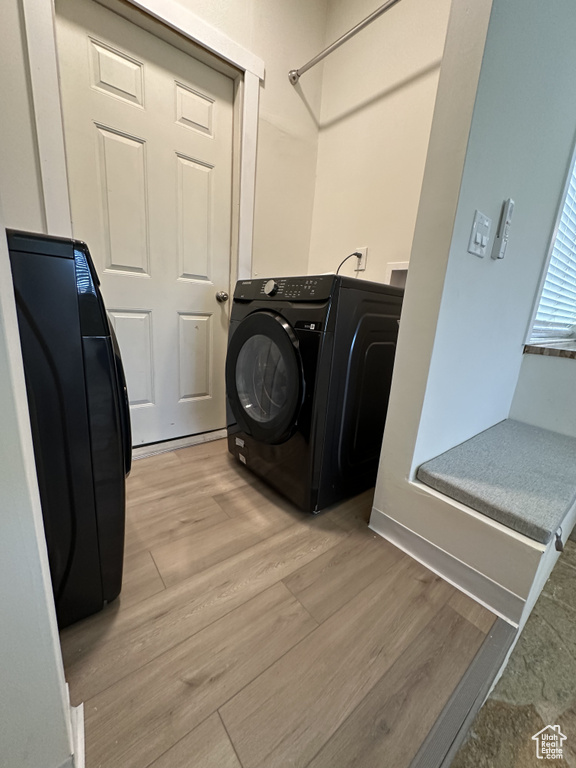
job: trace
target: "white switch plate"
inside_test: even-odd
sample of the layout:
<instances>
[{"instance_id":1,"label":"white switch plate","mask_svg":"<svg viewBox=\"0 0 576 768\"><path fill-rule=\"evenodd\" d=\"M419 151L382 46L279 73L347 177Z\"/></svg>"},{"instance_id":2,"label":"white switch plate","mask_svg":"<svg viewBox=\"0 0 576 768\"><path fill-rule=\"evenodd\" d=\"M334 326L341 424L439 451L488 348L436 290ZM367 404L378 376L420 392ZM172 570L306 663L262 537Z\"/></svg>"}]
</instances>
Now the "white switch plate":
<instances>
[{"instance_id":1,"label":"white switch plate","mask_svg":"<svg viewBox=\"0 0 576 768\"><path fill-rule=\"evenodd\" d=\"M490 236L491 224L492 220L476 209L468 248L468 252L483 258L486 254Z\"/></svg>"},{"instance_id":2,"label":"white switch plate","mask_svg":"<svg viewBox=\"0 0 576 768\"><path fill-rule=\"evenodd\" d=\"M359 259L357 259L357 263L355 269L357 271L363 271L366 269L367 257L367 247L363 247L359 248L355 248L356 252L361 253L362 257Z\"/></svg>"}]
</instances>

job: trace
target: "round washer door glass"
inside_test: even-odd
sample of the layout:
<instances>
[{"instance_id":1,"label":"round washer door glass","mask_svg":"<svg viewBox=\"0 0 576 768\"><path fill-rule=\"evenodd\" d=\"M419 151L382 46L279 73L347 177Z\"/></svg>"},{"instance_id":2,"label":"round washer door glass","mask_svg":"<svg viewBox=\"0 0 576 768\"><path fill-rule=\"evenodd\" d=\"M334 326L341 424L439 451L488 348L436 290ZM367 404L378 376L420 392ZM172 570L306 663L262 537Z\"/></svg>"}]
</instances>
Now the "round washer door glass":
<instances>
[{"instance_id":1,"label":"round washer door glass","mask_svg":"<svg viewBox=\"0 0 576 768\"><path fill-rule=\"evenodd\" d=\"M259 310L244 318L233 332L229 344L226 362L226 384L228 401L233 414L242 431L259 441L271 444L279 444L289 439L296 427L304 391L303 369L299 351L299 342L288 322L277 314L264 310Z\"/></svg>"},{"instance_id":2,"label":"round washer door glass","mask_svg":"<svg viewBox=\"0 0 576 768\"><path fill-rule=\"evenodd\" d=\"M236 361L236 391L241 404L249 417L260 423L269 422L278 416L288 401L288 381L286 365L280 349L272 339L262 334L256 334L248 339L241 348Z\"/></svg>"}]
</instances>

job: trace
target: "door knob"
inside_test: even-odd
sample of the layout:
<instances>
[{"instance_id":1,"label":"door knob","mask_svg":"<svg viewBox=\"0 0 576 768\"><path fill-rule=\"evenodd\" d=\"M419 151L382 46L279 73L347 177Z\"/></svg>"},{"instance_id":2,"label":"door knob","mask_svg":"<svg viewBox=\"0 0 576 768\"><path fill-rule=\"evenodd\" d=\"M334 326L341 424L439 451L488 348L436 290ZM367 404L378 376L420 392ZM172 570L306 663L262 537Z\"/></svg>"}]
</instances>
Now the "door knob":
<instances>
[{"instance_id":1,"label":"door knob","mask_svg":"<svg viewBox=\"0 0 576 768\"><path fill-rule=\"evenodd\" d=\"M224 291L218 291L216 294L216 298L218 302L223 303L227 301L229 297L228 293Z\"/></svg>"}]
</instances>

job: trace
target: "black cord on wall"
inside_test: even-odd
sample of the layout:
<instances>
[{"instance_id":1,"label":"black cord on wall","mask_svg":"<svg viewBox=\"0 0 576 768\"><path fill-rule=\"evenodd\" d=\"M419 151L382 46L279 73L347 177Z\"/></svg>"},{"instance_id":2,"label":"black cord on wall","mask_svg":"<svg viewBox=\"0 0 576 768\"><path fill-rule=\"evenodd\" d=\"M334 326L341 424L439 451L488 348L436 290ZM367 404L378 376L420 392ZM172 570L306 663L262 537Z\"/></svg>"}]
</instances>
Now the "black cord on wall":
<instances>
[{"instance_id":1,"label":"black cord on wall","mask_svg":"<svg viewBox=\"0 0 576 768\"><path fill-rule=\"evenodd\" d=\"M355 257L359 259L362 257L362 254L358 252L354 252L349 255L341 262L336 271L336 274L339 274L339 271L343 264L348 260L353 257Z\"/></svg>"}]
</instances>

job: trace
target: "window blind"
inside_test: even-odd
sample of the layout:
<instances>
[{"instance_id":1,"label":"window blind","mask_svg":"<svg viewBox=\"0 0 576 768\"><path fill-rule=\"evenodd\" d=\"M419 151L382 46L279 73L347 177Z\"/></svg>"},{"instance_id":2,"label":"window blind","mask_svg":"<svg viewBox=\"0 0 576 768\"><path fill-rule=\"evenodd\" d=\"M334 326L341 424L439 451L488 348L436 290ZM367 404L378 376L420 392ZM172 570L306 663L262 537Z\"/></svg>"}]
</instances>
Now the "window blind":
<instances>
[{"instance_id":1,"label":"window blind","mask_svg":"<svg viewBox=\"0 0 576 768\"><path fill-rule=\"evenodd\" d=\"M553 244L551 257L531 336L531 341L558 340L574 337L576 329L576 163L572 170L556 236Z\"/></svg>"}]
</instances>

